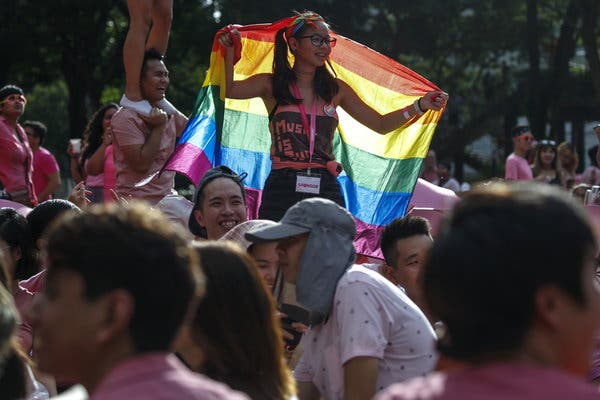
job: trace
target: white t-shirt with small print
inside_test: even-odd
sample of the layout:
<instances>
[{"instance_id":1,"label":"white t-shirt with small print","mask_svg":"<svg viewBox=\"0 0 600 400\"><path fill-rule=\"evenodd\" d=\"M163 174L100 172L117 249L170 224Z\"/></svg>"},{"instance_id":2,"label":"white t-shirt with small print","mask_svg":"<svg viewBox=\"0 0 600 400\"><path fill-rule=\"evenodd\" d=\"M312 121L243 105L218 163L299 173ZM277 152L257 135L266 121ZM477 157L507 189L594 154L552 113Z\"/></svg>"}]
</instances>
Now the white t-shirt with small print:
<instances>
[{"instance_id":1,"label":"white t-shirt with small print","mask_svg":"<svg viewBox=\"0 0 600 400\"><path fill-rule=\"evenodd\" d=\"M379 362L376 391L380 391L390 385L414 377L423 376L433 370L437 361L435 346L436 337L432 327L423 313L403 292L378 273L359 265L353 265L342 277L337 285L332 311L327 321L311 328L302 339L303 354L294 371L295 378L301 382L313 382L323 397L329 400L343 399L343 364L353 358L362 356L378 358Z\"/></svg>"}]
</instances>

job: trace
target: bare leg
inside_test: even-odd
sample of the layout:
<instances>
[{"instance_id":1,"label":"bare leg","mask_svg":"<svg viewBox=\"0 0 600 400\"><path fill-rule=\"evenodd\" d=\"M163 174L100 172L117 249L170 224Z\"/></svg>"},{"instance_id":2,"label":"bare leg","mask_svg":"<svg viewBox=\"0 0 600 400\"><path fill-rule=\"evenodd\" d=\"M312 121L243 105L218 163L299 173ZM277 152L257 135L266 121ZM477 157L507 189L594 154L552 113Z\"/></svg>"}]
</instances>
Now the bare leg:
<instances>
[{"instance_id":1,"label":"bare leg","mask_svg":"<svg viewBox=\"0 0 600 400\"><path fill-rule=\"evenodd\" d=\"M125 93L128 99L132 101L139 101L143 100L140 88L140 82L141 72L146 44L146 39L151 28L152 24L152 10L154 0L128 0L127 3L130 19L129 27L123 50L123 56L126 81L126 88Z\"/></svg>"},{"instance_id":2,"label":"bare leg","mask_svg":"<svg viewBox=\"0 0 600 400\"><path fill-rule=\"evenodd\" d=\"M172 20L173 14L172 10L173 6L173 0L153 0L152 19L152 27L146 44L146 48L154 48L160 51L163 55L166 53ZM164 97L157 105L170 115L176 114L179 111Z\"/></svg>"},{"instance_id":3,"label":"bare leg","mask_svg":"<svg viewBox=\"0 0 600 400\"><path fill-rule=\"evenodd\" d=\"M152 25L148 38L146 42L146 48L154 48L160 51L164 55L167 49L173 15L172 6L173 8L173 0L153 0L151 19Z\"/></svg>"}]
</instances>

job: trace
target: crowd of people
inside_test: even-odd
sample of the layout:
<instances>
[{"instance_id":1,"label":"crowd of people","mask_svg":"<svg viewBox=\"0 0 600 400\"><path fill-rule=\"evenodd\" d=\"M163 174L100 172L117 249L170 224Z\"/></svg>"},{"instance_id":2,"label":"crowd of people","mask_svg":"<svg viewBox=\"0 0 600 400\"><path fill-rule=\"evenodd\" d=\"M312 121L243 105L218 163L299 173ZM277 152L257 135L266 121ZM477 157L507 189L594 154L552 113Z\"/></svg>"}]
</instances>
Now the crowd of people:
<instances>
[{"instance_id":1,"label":"crowd of people","mask_svg":"<svg viewBox=\"0 0 600 400\"><path fill-rule=\"evenodd\" d=\"M429 220L411 214L393 221L382 230L379 245L383 258L361 263L353 243L358 230L335 180L341 168L331 151L339 106L381 135L413 121L428 111L444 108L449 96L441 91L430 92L399 110L380 116L325 67L336 41L323 18L312 12L300 13L276 34L273 72L243 81L234 80L233 63L242 41L234 27L223 28L219 41L226 54L227 98L261 97L270 112L273 167L265 186L259 219L249 220L243 173L222 164L208 170L197 185L191 202L174 191L174 172L162 170L189 120L165 98L170 76L163 58L168 42L172 3L168 0L142 2L128 1L131 23L124 50L126 90L121 102L102 105L91 118L81 139L68 144L72 178L77 182L68 200L52 198L61 177L55 159L42 147L48 131L41 121L19 122L27 102L24 92L14 84L0 88L0 180L4 188L0 206L0 399L255 399L259 400L380 399L600 399L600 288L597 240L587 214L566 190L600 182L596 148L589 151L593 165L579 178L577 154L567 145L544 139L536 143L528 126L513 129L514 152L506 160L506 182L485 183L463 193L434 235ZM457 193L464 188L451 176L451 164L437 161L434 150L428 152L420 177ZM302 183L315 184L317 190L304 191Z\"/></svg>"},{"instance_id":2,"label":"crowd of people","mask_svg":"<svg viewBox=\"0 0 600 400\"><path fill-rule=\"evenodd\" d=\"M537 141L529 126L516 126L511 132L513 143L513 152L507 157L505 165L505 180L529 181L533 180L557 186L570 191L575 197L583 199L586 190L596 185L600 182L597 178L598 166L598 144L588 150L590 165L582 174L577 174L577 169L580 163L578 155L569 142L556 143L556 141L546 138ZM600 140L600 124L593 128Z\"/></svg>"}]
</instances>

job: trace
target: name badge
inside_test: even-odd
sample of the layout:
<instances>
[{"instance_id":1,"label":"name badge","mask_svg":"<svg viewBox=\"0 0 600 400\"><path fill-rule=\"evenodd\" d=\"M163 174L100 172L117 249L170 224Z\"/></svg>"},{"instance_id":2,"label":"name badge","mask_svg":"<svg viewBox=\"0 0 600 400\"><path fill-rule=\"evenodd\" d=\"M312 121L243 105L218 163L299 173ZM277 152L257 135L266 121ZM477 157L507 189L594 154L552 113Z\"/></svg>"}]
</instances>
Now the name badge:
<instances>
[{"instance_id":1,"label":"name badge","mask_svg":"<svg viewBox=\"0 0 600 400\"><path fill-rule=\"evenodd\" d=\"M304 193L319 194L320 192L320 181L321 179L320 174L312 174L298 173L296 181L296 192L300 193Z\"/></svg>"}]
</instances>

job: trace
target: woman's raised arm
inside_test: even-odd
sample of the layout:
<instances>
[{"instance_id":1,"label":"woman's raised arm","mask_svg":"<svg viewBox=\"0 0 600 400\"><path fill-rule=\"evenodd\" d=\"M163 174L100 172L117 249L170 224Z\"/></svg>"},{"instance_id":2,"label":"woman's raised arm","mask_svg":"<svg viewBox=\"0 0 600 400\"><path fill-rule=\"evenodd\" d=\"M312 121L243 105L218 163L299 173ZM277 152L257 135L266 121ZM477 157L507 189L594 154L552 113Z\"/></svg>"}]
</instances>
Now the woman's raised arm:
<instances>
[{"instance_id":1,"label":"woman's raised arm","mask_svg":"<svg viewBox=\"0 0 600 400\"><path fill-rule=\"evenodd\" d=\"M349 85L338 79L339 88L338 99L337 103L355 119L372 130L381 134L385 134L394 130L416 117L421 115L426 111L430 109L435 110L439 110L444 107L448 100L448 94L442 91L435 91L429 92L415 102L401 109L382 115L364 102Z\"/></svg>"},{"instance_id":2,"label":"woman's raised arm","mask_svg":"<svg viewBox=\"0 0 600 400\"><path fill-rule=\"evenodd\" d=\"M234 47L235 41L240 41L240 34L236 29L222 31L218 39L221 45L225 46L226 52L225 62L226 84L226 97L234 99L247 99L256 97L267 98L272 96L272 74L258 74L244 80L239 81L235 81L233 72L234 66Z\"/></svg>"}]
</instances>

